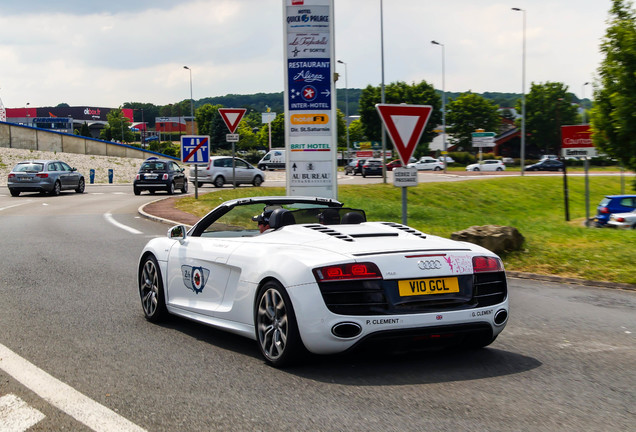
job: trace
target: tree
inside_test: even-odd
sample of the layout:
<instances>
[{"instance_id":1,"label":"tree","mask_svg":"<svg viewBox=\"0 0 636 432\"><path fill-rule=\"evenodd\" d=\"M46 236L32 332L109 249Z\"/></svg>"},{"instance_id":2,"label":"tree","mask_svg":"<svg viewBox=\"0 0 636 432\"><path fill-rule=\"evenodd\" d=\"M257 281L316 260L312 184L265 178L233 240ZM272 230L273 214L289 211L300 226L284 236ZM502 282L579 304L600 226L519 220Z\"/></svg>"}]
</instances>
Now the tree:
<instances>
[{"instance_id":1,"label":"tree","mask_svg":"<svg viewBox=\"0 0 636 432\"><path fill-rule=\"evenodd\" d=\"M433 108L432 112L418 146L428 148L428 143L432 141L436 134L434 130L441 122L441 99L433 87L424 80L418 84L413 84L409 85L404 82L397 82L389 84L385 88L385 97L386 103L393 104L399 104L404 103L418 105L431 105ZM376 104L381 102L381 91L380 87L369 86L362 91L360 98L360 119L364 133L370 140L379 141L381 140L382 123L375 107ZM422 152L422 147L418 150Z\"/></svg>"},{"instance_id":2,"label":"tree","mask_svg":"<svg viewBox=\"0 0 636 432\"><path fill-rule=\"evenodd\" d=\"M636 117L635 113L636 101L636 15L629 2L622 0L613 0L610 11L609 26L601 45L601 51L605 56L598 70L599 77L594 86L594 106L591 111L591 123L594 143L600 150L610 156L619 160L623 166L632 170L636 169Z\"/></svg>"},{"instance_id":3,"label":"tree","mask_svg":"<svg viewBox=\"0 0 636 432\"><path fill-rule=\"evenodd\" d=\"M471 93L465 93L449 103L447 115L448 132L451 137L451 142L462 147L464 149L470 149L472 146L472 133L479 129L483 129L489 132L498 132L501 123L501 119L498 110L498 106L493 102L477 94Z\"/></svg>"},{"instance_id":4,"label":"tree","mask_svg":"<svg viewBox=\"0 0 636 432\"><path fill-rule=\"evenodd\" d=\"M571 102L571 94L567 92L567 86L562 83L547 82L543 84L532 83L530 91L526 99L526 131L527 135L526 142L527 146L543 153L558 153L561 145L561 125L572 125L577 123L577 106ZM516 108L521 113L521 106L519 101Z\"/></svg>"},{"instance_id":5,"label":"tree","mask_svg":"<svg viewBox=\"0 0 636 432\"><path fill-rule=\"evenodd\" d=\"M86 137L90 137L92 136L90 132L89 125L88 127L86 120L82 125L80 131L79 130L79 135Z\"/></svg>"},{"instance_id":6,"label":"tree","mask_svg":"<svg viewBox=\"0 0 636 432\"><path fill-rule=\"evenodd\" d=\"M115 140L121 142L132 142L134 139L134 135L130 130L131 122L124 116L121 109L112 109L107 115L107 123L100 133L100 137L105 140Z\"/></svg>"}]
</instances>

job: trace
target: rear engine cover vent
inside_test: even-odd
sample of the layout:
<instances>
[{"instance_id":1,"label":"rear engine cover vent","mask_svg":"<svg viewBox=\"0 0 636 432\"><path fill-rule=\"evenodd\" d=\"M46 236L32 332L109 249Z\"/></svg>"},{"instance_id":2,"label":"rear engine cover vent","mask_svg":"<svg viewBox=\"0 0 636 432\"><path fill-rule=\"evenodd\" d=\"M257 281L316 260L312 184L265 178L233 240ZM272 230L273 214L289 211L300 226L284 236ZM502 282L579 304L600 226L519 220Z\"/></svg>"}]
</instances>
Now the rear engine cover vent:
<instances>
[{"instance_id":1,"label":"rear engine cover vent","mask_svg":"<svg viewBox=\"0 0 636 432\"><path fill-rule=\"evenodd\" d=\"M329 227L321 224L313 224L311 225L305 225L305 227L342 240L345 241L352 242L356 241L348 235L344 234Z\"/></svg>"},{"instance_id":2,"label":"rear engine cover vent","mask_svg":"<svg viewBox=\"0 0 636 432\"><path fill-rule=\"evenodd\" d=\"M392 222L382 222L383 224L388 226L402 231L416 236L421 238L423 239L427 238L425 234L410 227L400 224Z\"/></svg>"}]
</instances>

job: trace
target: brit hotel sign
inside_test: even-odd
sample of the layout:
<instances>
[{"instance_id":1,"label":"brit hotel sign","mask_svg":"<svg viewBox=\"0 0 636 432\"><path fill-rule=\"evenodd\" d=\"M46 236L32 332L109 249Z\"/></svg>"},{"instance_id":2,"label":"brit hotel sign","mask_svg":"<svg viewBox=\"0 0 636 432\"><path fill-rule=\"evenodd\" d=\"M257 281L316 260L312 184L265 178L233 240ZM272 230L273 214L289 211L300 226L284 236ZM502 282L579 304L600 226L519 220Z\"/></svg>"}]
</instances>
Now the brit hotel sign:
<instances>
[{"instance_id":1,"label":"brit hotel sign","mask_svg":"<svg viewBox=\"0 0 636 432\"><path fill-rule=\"evenodd\" d=\"M333 16L333 0L283 0L285 35L285 140L287 152L287 175L286 179L287 195L292 196L308 195L329 198L337 198L337 125L334 75L335 69L334 29Z\"/></svg>"}]
</instances>

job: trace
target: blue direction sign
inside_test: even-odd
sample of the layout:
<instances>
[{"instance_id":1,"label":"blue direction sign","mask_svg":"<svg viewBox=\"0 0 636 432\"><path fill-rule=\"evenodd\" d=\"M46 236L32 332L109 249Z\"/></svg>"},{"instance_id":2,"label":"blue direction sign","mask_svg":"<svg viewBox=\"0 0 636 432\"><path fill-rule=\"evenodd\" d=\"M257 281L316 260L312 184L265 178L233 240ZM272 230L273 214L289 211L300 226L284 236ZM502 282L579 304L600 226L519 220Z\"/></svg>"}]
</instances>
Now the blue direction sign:
<instances>
[{"instance_id":1,"label":"blue direction sign","mask_svg":"<svg viewBox=\"0 0 636 432\"><path fill-rule=\"evenodd\" d=\"M331 110L331 74L330 59L304 59L302 60L288 60L289 110Z\"/></svg>"},{"instance_id":2,"label":"blue direction sign","mask_svg":"<svg viewBox=\"0 0 636 432\"><path fill-rule=\"evenodd\" d=\"M181 136L181 160L183 163L194 164L208 164L210 152L209 150L210 136Z\"/></svg>"}]
</instances>

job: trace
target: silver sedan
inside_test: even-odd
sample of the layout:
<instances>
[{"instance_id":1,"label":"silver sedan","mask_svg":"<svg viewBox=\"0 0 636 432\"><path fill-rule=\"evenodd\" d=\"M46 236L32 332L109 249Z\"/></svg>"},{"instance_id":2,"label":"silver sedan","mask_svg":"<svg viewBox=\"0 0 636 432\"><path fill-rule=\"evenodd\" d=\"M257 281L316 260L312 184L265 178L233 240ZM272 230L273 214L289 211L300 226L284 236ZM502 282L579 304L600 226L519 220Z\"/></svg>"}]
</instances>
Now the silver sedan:
<instances>
[{"instance_id":1,"label":"silver sedan","mask_svg":"<svg viewBox=\"0 0 636 432\"><path fill-rule=\"evenodd\" d=\"M12 196L17 197L22 192L33 192L48 193L52 195L59 195L62 190L74 190L78 193L83 193L85 189L85 180L83 175L63 161L55 160L32 160L28 161L19 162L8 175L7 185Z\"/></svg>"}]
</instances>

